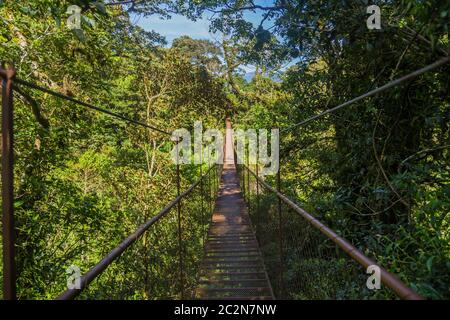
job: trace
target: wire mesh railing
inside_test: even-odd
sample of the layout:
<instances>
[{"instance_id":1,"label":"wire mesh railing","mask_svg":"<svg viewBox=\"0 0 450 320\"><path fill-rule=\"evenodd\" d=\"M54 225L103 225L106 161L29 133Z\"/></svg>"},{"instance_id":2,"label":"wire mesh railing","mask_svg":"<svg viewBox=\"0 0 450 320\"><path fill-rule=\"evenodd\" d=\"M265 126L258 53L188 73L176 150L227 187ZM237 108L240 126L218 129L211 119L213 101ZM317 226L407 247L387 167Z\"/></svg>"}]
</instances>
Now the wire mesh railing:
<instances>
[{"instance_id":1,"label":"wire mesh railing","mask_svg":"<svg viewBox=\"0 0 450 320\"><path fill-rule=\"evenodd\" d=\"M319 169L316 162L332 161L330 153L333 149L334 135L317 134L308 142L311 133L303 128L302 139L298 139L298 132L289 132L294 129L305 126L320 118L330 115L337 117L335 112L410 81L426 73L450 63L450 57L446 56L426 66L321 113L311 116L300 122L280 130L289 143L280 154L281 158L296 156L296 161L286 163L286 170L292 172L305 172L300 175L296 173L288 176L285 191L287 195L280 193L283 182L279 171L276 179L268 178L267 181L277 185L276 190L258 176L258 166L253 166L254 173L249 167L248 157L244 156L243 162L239 167L241 184L274 289L278 298L293 299L355 299L359 298L376 299L399 297L405 299L418 299L422 298L394 276L381 268L381 279L385 286L380 290L369 290L367 268L376 264L349 242L324 225L290 199L300 199L303 203L322 204L327 205L333 197L338 197L342 191L335 188L332 178ZM363 213L353 206L352 219L357 223L362 222L360 217L381 217L401 200L386 204L377 198L375 210L369 207L370 213ZM373 252L372 248L362 245L365 254L377 257L386 263L386 259ZM334 227L349 229L349 225L343 226L341 221L334 221ZM327 212L327 208L318 207L316 211L319 215ZM332 128L332 123L324 123L324 127ZM299 140L307 145L302 147ZM371 197L377 196L376 191ZM322 147L317 146L318 141Z\"/></svg>"},{"instance_id":2,"label":"wire mesh railing","mask_svg":"<svg viewBox=\"0 0 450 320\"><path fill-rule=\"evenodd\" d=\"M135 296L136 292L130 291L136 288L143 293L139 298L144 299L187 299L192 298L199 274L198 262L203 256L203 240L206 236L210 220L211 213L206 206L202 208L202 198L204 204L213 203L217 193L218 165L213 165L202 177L151 219L145 223L133 234L126 239L81 278L81 289L69 289L57 298L63 300L75 298L79 294L116 259L120 257L125 266L130 259L121 256L134 242L141 238L136 250L144 250L144 258L139 262L143 264L144 269L133 267L136 277L134 282L136 286L129 286L130 274L123 274L123 280L128 284L125 291L120 292L116 299L125 299ZM93 292L95 296L109 299L118 293L106 293L116 279L114 275L109 277L109 285L105 285L106 290L100 286L97 293ZM131 257L133 264L137 261Z\"/></svg>"},{"instance_id":3,"label":"wire mesh railing","mask_svg":"<svg viewBox=\"0 0 450 320\"><path fill-rule=\"evenodd\" d=\"M279 172L276 180L277 189L270 186L258 174L258 164L252 171L244 159L238 159L238 169L242 188L266 267L270 279L277 299L391 299L397 297L404 299L423 299L395 276L384 269L373 260L369 258L345 239L341 237L280 192L281 178ZM380 275L380 281L385 285L375 290L372 281L367 273L377 267Z\"/></svg>"},{"instance_id":4,"label":"wire mesh railing","mask_svg":"<svg viewBox=\"0 0 450 320\"><path fill-rule=\"evenodd\" d=\"M60 289L68 286L67 266L71 263L87 273L80 274L80 287L69 289L58 296L58 299L72 299L76 297L91 299L154 299L191 298L198 276L198 262L203 254L203 246L217 193L220 165L209 162L210 168L200 165L189 169L189 181L183 181L181 165L171 166L167 153L153 146L153 157L163 157L163 165L155 165L162 178L146 172L149 160L145 161L145 147L139 144L150 137L166 149L162 136L171 136L168 132L120 113L96 106L38 85L16 78L13 69L0 69L2 81L2 144L3 270L3 299L27 298L54 299ZM18 90L24 98L24 87L45 94L46 100L57 106L52 112L52 128L42 135L42 122L34 128L27 127L27 123L34 123L28 110L17 101L17 108L13 108L13 92ZM23 195L32 194L27 190L18 190L19 179L14 180L14 175L27 169L29 158L24 156L29 151L39 154L40 172L49 169L51 173L41 172L41 181L35 181L34 172L28 172L29 183L36 186L52 183L52 189L41 188L43 193L34 197L32 206L24 207ZM110 142L101 138L122 134L136 140L127 142L137 146L140 151L129 152L118 146L109 150ZM106 178L92 179L95 170L84 164L97 161ZM98 146L112 156L114 164L97 157L95 151ZM60 176L70 171L69 179L81 181L80 187L66 186L69 182ZM45 153L39 151L41 139L47 153L51 147L53 159L44 159ZM110 152L114 149L133 163L122 162ZM82 107L107 116L98 118L82 111ZM138 192L129 192L127 185L142 185ZM53 236L42 226L57 225ZM67 158L61 150L74 158L69 164L72 170L67 170ZM121 175L121 185L113 184L115 174ZM101 129L101 134L92 135L93 129ZM124 196L111 201L112 194ZM120 166L120 170L111 170L110 165ZM55 200L56 204L45 203L48 198ZM161 211L157 207L169 202ZM159 189L161 194L154 194L154 189ZM123 126L125 122L134 126ZM33 246L36 242L43 245Z\"/></svg>"},{"instance_id":5,"label":"wire mesh railing","mask_svg":"<svg viewBox=\"0 0 450 320\"><path fill-rule=\"evenodd\" d=\"M339 236L281 193L281 180L278 174L276 190L259 177L257 165L254 173L248 166L240 165L241 183L271 279L278 298L382 298L396 296L407 299L417 299L421 298L394 276L381 268L381 280L389 290L367 291L365 285L367 267L376 264L347 241ZM135 276L144 287L144 296L150 298L164 298L189 297L197 277L197 267L201 246L204 242L206 223L204 219L205 212L212 213L214 195L218 186L218 167L205 175L185 192L181 193L179 168L177 168L177 198L155 216L147 221L133 234L108 254L109 248L100 248L99 252L107 255L82 278L83 289L94 280L100 285L109 281L121 283L121 297L137 294L130 292L114 274L103 273L113 262L126 264L132 258L122 254L133 244L143 244L132 247L146 255L145 274ZM16 204L14 194L14 131L13 92L16 84L40 91L57 98L103 113L120 120L167 135L166 131L147 124L20 79L16 79L14 69L5 70L0 68L2 83L2 197L3 219L2 227L3 255L3 299L16 299L16 283L15 236L16 232L14 210ZM448 56L434 63L329 110L280 131L286 132L366 98L378 94L446 64L450 61ZM74 298L81 290L68 290L59 298ZM207 182L210 196L206 196L204 187ZM183 204L189 214L182 214ZM127 278L122 268L120 277ZM96 291L95 296L101 297L101 291ZM199 199L201 211L197 210ZM171 232L165 234L165 228ZM191 201L185 199L192 196ZM161 224L161 229L155 228ZM187 247L187 242L193 246Z\"/></svg>"},{"instance_id":6,"label":"wire mesh railing","mask_svg":"<svg viewBox=\"0 0 450 320\"><path fill-rule=\"evenodd\" d=\"M217 178L217 166L213 166L199 180L172 202L157 215L139 229L148 228L142 236L132 235L130 239L137 239L135 244L116 257L117 260L95 279L95 284L92 288L88 287L82 292L76 292L69 290L59 296L59 299L68 299L79 293L81 298L92 299L146 299L150 300L173 299L192 299L199 276L198 265L203 256L203 242L209 226L211 214L208 208L210 203L214 202L217 191L213 181ZM178 228L178 203L181 203L181 229ZM102 266L104 262L99 262L89 273ZM181 248L178 238L181 230ZM180 264L180 254L183 259ZM122 246L126 246L125 240Z\"/></svg>"}]
</instances>

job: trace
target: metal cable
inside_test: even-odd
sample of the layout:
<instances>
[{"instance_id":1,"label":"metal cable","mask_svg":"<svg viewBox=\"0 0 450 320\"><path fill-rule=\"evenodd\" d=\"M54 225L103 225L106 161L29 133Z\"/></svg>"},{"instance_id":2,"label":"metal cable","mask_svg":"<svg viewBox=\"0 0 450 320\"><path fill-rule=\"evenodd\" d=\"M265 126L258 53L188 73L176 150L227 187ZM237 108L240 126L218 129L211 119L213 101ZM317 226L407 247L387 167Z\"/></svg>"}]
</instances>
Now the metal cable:
<instances>
[{"instance_id":1,"label":"metal cable","mask_svg":"<svg viewBox=\"0 0 450 320\"><path fill-rule=\"evenodd\" d=\"M272 187L259 177L247 166L243 162L241 165L241 170L245 171L254 176L261 186L277 197L288 207L295 212L298 216L302 217L301 221L306 226L311 226L320 237L326 236L328 242L330 240L351 258L353 262L365 268L371 265L377 265L377 263L365 255L345 239L336 234L333 230L329 228L309 213L276 189ZM381 281L398 296L403 299L420 300L424 298L422 297L408 287L394 275L383 268L380 267L381 277ZM239 156L237 156L238 162L241 162Z\"/></svg>"},{"instance_id":2,"label":"metal cable","mask_svg":"<svg viewBox=\"0 0 450 320\"><path fill-rule=\"evenodd\" d=\"M415 71L405 76L390 82L382 86L353 99L333 108L327 110L317 115L311 117L305 120L284 129L280 130L280 134L281 133L287 132L293 129L306 124L314 120L336 111L350 105L369 97L373 96L377 94L385 91L391 88L399 85L405 82L413 79L427 72L435 69L450 62L450 57L445 57L425 67Z\"/></svg>"},{"instance_id":3,"label":"metal cable","mask_svg":"<svg viewBox=\"0 0 450 320\"><path fill-rule=\"evenodd\" d=\"M56 298L58 300L69 300L73 299L77 296L98 276L103 273L108 266L115 260L122 255L122 253L126 250L138 239L153 225L170 212L180 201L191 193L200 183L213 169L216 165L212 165L204 175L187 189L172 201L156 215L142 225L132 234L112 250L84 275L80 278L81 285L81 289L68 289Z\"/></svg>"},{"instance_id":4,"label":"metal cable","mask_svg":"<svg viewBox=\"0 0 450 320\"><path fill-rule=\"evenodd\" d=\"M131 119L125 116L93 105L79 100L69 96L60 93L38 85L19 78L15 78L14 82L31 88L37 90L47 93L51 95L77 104L88 108L94 110L101 112L120 119L125 121L131 123L162 133L171 137L171 133L155 127L136 120Z\"/></svg>"}]
</instances>

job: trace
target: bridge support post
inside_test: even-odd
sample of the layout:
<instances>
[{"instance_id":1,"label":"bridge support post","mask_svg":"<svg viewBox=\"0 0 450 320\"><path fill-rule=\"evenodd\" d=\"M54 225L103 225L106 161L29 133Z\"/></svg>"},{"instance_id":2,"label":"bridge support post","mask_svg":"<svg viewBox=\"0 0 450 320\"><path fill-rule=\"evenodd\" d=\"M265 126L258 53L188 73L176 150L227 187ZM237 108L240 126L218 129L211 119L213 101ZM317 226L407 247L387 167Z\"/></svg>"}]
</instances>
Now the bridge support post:
<instances>
[{"instance_id":1,"label":"bridge support post","mask_svg":"<svg viewBox=\"0 0 450 320\"><path fill-rule=\"evenodd\" d=\"M247 199L249 210L250 212L251 208L251 199L250 182L250 173L248 169L249 169L249 159L250 155L249 153L249 149L247 148L246 158L247 168Z\"/></svg>"},{"instance_id":2,"label":"bridge support post","mask_svg":"<svg viewBox=\"0 0 450 320\"><path fill-rule=\"evenodd\" d=\"M211 172L209 172L208 175L208 197L209 209L209 213L212 214L212 199L211 192L212 194L211 183ZM210 161L210 155L208 150L208 169L209 171Z\"/></svg>"},{"instance_id":3,"label":"bridge support post","mask_svg":"<svg viewBox=\"0 0 450 320\"><path fill-rule=\"evenodd\" d=\"M257 208L257 212L258 220L260 220L261 214L260 216L260 211L259 194L259 180L258 182L259 175L258 160L257 160L255 165L256 173L256 194ZM261 221L258 222L261 223Z\"/></svg>"},{"instance_id":4,"label":"bridge support post","mask_svg":"<svg viewBox=\"0 0 450 320\"><path fill-rule=\"evenodd\" d=\"M243 186L244 200L247 201L247 185L246 170L244 165L242 165L243 182Z\"/></svg>"},{"instance_id":5,"label":"bridge support post","mask_svg":"<svg viewBox=\"0 0 450 320\"><path fill-rule=\"evenodd\" d=\"M203 175L203 157L202 152L204 151L201 151L200 158L200 192L201 208L201 212L202 232L202 244L203 248L205 246L206 228L206 223L204 211L204 200L203 202L204 194Z\"/></svg>"},{"instance_id":6,"label":"bridge support post","mask_svg":"<svg viewBox=\"0 0 450 320\"><path fill-rule=\"evenodd\" d=\"M279 288L278 297L280 300L283 296L284 291L283 288L283 267L284 263L283 242L283 231L282 208L282 201L280 197L277 197L278 201L277 211L278 211L278 220L279 226L278 225L279 236L278 234L279 240ZM281 161L279 164L279 169L277 173L277 191L281 193Z\"/></svg>"},{"instance_id":7,"label":"bridge support post","mask_svg":"<svg viewBox=\"0 0 450 320\"><path fill-rule=\"evenodd\" d=\"M246 186L245 171L245 167L243 162L240 166L241 170L241 177L242 175L241 182L240 180L243 196L245 202L246 200ZM245 159L245 154L244 157ZM244 161L246 160L241 160Z\"/></svg>"},{"instance_id":8,"label":"bridge support post","mask_svg":"<svg viewBox=\"0 0 450 320\"><path fill-rule=\"evenodd\" d=\"M13 169L14 161L13 138L13 82L15 75L15 71L13 68L6 70L0 68L0 75L2 78L2 174L2 190L3 232L3 298L6 300L16 300L16 277L15 250L14 246L15 242L14 204L14 173Z\"/></svg>"},{"instance_id":9,"label":"bridge support post","mask_svg":"<svg viewBox=\"0 0 450 320\"><path fill-rule=\"evenodd\" d=\"M212 202L214 201L215 189L215 175L214 170L211 170L212 178Z\"/></svg>"},{"instance_id":10,"label":"bridge support post","mask_svg":"<svg viewBox=\"0 0 450 320\"><path fill-rule=\"evenodd\" d=\"M178 231L179 260L180 284L180 289L181 299L184 299L184 281L183 258L183 252L182 235L181 206L182 204L180 199L177 204ZM177 142L177 160L176 169L177 183L176 181L177 187L177 197L179 197L181 193L180 168L179 160L178 155L178 139Z\"/></svg>"},{"instance_id":11,"label":"bridge support post","mask_svg":"<svg viewBox=\"0 0 450 320\"><path fill-rule=\"evenodd\" d=\"M214 164L214 171L215 177L214 181L215 183L215 187L214 200L215 200L217 195L218 189L218 168L217 164Z\"/></svg>"}]
</instances>

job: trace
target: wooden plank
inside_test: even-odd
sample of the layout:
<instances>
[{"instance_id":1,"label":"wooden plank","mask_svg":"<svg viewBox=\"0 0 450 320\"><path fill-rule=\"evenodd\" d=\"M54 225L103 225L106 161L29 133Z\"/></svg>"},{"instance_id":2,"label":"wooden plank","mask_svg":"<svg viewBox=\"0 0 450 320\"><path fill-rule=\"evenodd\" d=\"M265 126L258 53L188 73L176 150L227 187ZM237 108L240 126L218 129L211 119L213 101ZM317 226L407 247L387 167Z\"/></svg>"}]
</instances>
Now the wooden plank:
<instances>
[{"instance_id":1,"label":"wooden plank","mask_svg":"<svg viewBox=\"0 0 450 320\"><path fill-rule=\"evenodd\" d=\"M273 299L273 294L256 237L253 230L251 221L239 186L239 182L234 163L230 160L224 166L214 212L205 244L205 255L200 267L200 278L196 292L196 297L204 299L255 299L260 300ZM234 159L232 155L225 153L225 159ZM226 150L233 149L228 147L230 142L227 135Z\"/></svg>"}]
</instances>

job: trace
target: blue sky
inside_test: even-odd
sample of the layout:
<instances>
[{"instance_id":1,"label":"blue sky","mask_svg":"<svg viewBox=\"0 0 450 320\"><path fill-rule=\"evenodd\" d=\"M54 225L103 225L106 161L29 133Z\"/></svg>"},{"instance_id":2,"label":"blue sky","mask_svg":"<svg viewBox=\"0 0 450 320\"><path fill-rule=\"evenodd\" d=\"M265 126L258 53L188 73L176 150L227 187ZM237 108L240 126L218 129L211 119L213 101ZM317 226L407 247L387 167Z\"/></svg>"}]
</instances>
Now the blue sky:
<instances>
[{"instance_id":1,"label":"blue sky","mask_svg":"<svg viewBox=\"0 0 450 320\"><path fill-rule=\"evenodd\" d=\"M222 35L217 33L215 34L209 32L210 21L208 20L210 16L206 15L203 18L196 21L192 21L180 15L173 15L171 19L162 19L155 15L153 16L146 17L140 16L132 16L132 21L144 29L149 31L153 30L165 37L168 42L168 46L170 46L173 40L183 35L187 35L195 39L207 39L213 41L221 41ZM257 27L260 23L262 19L262 11L257 11L255 12L246 12L244 16L246 20L252 22ZM273 0L265 0L261 1L256 1L257 4L268 6L272 4ZM243 66L242 68L247 72L255 71L253 66ZM267 27L267 23L265 23L265 27Z\"/></svg>"},{"instance_id":2,"label":"blue sky","mask_svg":"<svg viewBox=\"0 0 450 320\"><path fill-rule=\"evenodd\" d=\"M143 28L148 31L153 30L167 38L170 47L173 40L183 35L187 35L196 39L207 39L214 40L214 35L209 32L209 23L207 19L198 20L194 22L182 16L176 15L168 20L162 19L157 16L143 17L134 17L134 21Z\"/></svg>"},{"instance_id":3,"label":"blue sky","mask_svg":"<svg viewBox=\"0 0 450 320\"><path fill-rule=\"evenodd\" d=\"M155 15L154 16L144 17L140 17L136 16L132 17L132 21L146 30L153 30L166 37L170 47L170 45L174 39L183 35L187 35L196 39L202 39L217 40L221 38L221 34L213 34L209 32L209 16L204 16L203 18L196 21L192 21L180 15L173 15L171 19L162 19ZM262 19L261 12L247 12L245 15L246 20L251 22L257 27Z\"/></svg>"},{"instance_id":4,"label":"blue sky","mask_svg":"<svg viewBox=\"0 0 450 320\"><path fill-rule=\"evenodd\" d=\"M174 15L170 20L162 19L158 16L142 17L132 17L132 21L147 31L153 30L165 37L168 42L168 46L170 46L173 40L183 35L187 35L195 39L207 39L215 42L221 40L222 35L218 33L214 34L209 31L209 27L210 23L207 16L196 21L192 21L180 15ZM245 18L249 21L258 26L261 20L261 15L257 13L247 13ZM240 67L247 73L253 72L256 67L248 65Z\"/></svg>"}]
</instances>

